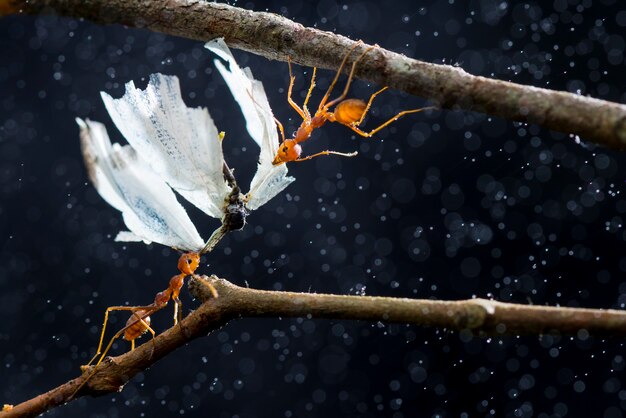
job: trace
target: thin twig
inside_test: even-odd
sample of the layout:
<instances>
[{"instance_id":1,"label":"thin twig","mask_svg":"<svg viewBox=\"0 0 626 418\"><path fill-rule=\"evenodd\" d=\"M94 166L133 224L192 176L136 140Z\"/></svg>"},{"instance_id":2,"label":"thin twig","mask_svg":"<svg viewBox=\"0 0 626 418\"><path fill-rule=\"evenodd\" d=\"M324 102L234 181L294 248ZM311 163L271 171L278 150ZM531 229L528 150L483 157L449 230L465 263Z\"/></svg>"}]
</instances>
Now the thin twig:
<instances>
[{"instance_id":1,"label":"thin twig","mask_svg":"<svg viewBox=\"0 0 626 418\"><path fill-rule=\"evenodd\" d=\"M303 65L336 70L348 50L354 45L354 41L340 35L303 26L279 15L263 12L255 12L223 4L196 0L9 0L0 0L0 16L12 13L38 14L55 12L62 15L86 19L103 24L117 23L202 41L223 37L230 46L248 51L272 59L286 61L289 56L292 61ZM616 149L626 149L626 106L619 104L569 93L528 86L472 75L457 67L423 62L380 48L374 48L358 66L355 76L429 99L442 107L477 111L511 120L534 123L553 130L578 135L585 139ZM359 56L369 45L361 44L354 55Z\"/></svg>"},{"instance_id":2,"label":"thin twig","mask_svg":"<svg viewBox=\"0 0 626 418\"><path fill-rule=\"evenodd\" d=\"M381 297L334 295L255 290L237 286L227 281L215 277L200 276L189 281L190 292L204 303L177 325L157 336L155 340L144 344L132 351L119 356L106 358L91 375L92 367L85 370L83 375L0 414L0 418L19 417L32 417L82 396L99 396L120 391L126 382L138 373L145 370L157 361L192 340L220 328L232 319L246 317L306 317L376 321L438 327L481 335L537 335L546 334L575 335L583 339L591 335L626 336L626 311L520 305L477 299L458 301L442 301ZM219 294L218 299L212 299L207 282L213 285ZM72 399L73 394L89 375L89 380Z\"/></svg>"}]
</instances>

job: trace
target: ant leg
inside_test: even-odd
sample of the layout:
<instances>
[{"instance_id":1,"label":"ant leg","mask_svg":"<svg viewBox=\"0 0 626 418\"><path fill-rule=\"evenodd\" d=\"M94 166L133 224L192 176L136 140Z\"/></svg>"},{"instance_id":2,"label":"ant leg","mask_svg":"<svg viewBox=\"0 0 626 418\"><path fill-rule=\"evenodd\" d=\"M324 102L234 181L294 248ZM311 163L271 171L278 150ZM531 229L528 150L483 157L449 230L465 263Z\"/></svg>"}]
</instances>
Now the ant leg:
<instances>
[{"instance_id":1,"label":"ant leg","mask_svg":"<svg viewBox=\"0 0 626 418\"><path fill-rule=\"evenodd\" d=\"M173 297L174 305L174 325L176 325L182 321L182 303L178 297Z\"/></svg>"},{"instance_id":2,"label":"ant leg","mask_svg":"<svg viewBox=\"0 0 626 418\"><path fill-rule=\"evenodd\" d=\"M154 339L156 334L152 328L146 323L144 319L160 309L162 307L155 307L152 305L142 307L111 307L107 310L133 310L133 315L136 316L136 310L143 309L146 311L140 318L138 315L138 320L127 325L118 331L111 339L103 351L97 363L93 367L91 371L73 392L69 399L72 399L88 382L95 373L98 365L102 362L111 348L115 340L117 340L126 330L140 321L153 336L153 353L155 349L155 344ZM81 370L85 372L89 365L93 360L86 366L81 366ZM134 349L135 338L131 342L131 349ZM152 311L148 309L153 308ZM93 358L97 357L97 355Z\"/></svg>"},{"instance_id":3,"label":"ant leg","mask_svg":"<svg viewBox=\"0 0 626 418\"><path fill-rule=\"evenodd\" d=\"M219 296L217 290L212 284L208 283L207 282L207 286L213 297L214 298L218 298Z\"/></svg>"},{"instance_id":4,"label":"ant leg","mask_svg":"<svg viewBox=\"0 0 626 418\"><path fill-rule=\"evenodd\" d=\"M288 89L288 102L295 111L300 115L302 119L307 120L307 116L303 110L293 101L292 96L292 92L295 81L295 76L293 76L290 56L288 59L288 65L290 77L290 83Z\"/></svg>"},{"instance_id":5,"label":"ant leg","mask_svg":"<svg viewBox=\"0 0 626 418\"><path fill-rule=\"evenodd\" d=\"M106 308L105 314L102 331L100 337L98 347L94 356L85 366L87 367L90 366L101 353L102 346L108 320L109 313L112 311L133 311L138 310L143 308L148 309L153 307L153 305L147 305L149 306L140 307L118 306L114 306Z\"/></svg>"},{"instance_id":6,"label":"ant leg","mask_svg":"<svg viewBox=\"0 0 626 418\"><path fill-rule=\"evenodd\" d=\"M128 325L117 332L112 338L107 345L102 356L94 366L90 372L78 386L74 391L70 397L71 400L89 381L93 376L97 370L97 366L101 363L104 358L106 354L110 349L114 341L122 335L124 331L128 328ZM81 366L81 371L84 372L89 368L89 364L85 366Z\"/></svg>"},{"instance_id":7,"label":"ant leg","mask_svg":"<svg viewBox=\"0 0 626 418\"><path fill-rule=\"evenodd\" d=\"M106 356L106 355L111 348L114 341L120 337L125 331L127 327L124 327L115 334L111 339L103 351L102 354L95 365L94 364L94 369L101 363Z\"/></svg>"},{"instance_id":8,"label":"ant leg","mask_svg":"<svg viewBox=\"0 0 626 418\"><path fill-rule=\"evenodd\" d=\"M376 128L369 132L365 132L357 127L356 125L345 125L361 136L366 137L370 137L385 127L397 120L401 117L408 114L417 113L426 110L434 110L438 107L432 106L416 109L402 111L393 117Z\"/></svg>"},{"instance_id":9,"label":"ant leg","mask_svg":"<svg viewBox=\"0 0 626 418\"><path fill-rule=\"evenodd\" d=\"M105 311L105 313L103 325L99 341L98 347L95 354L89 362L84 366L88 366L87 367L100 355L104 337L106 329L106 326L108 322L108 316L113 307L108 307Z\"/></svg>"},{"instance_id":10,"label":"ant leg","mask_svg":"<svg viewBox=\"0 0 626 418\"><path fill-rule=\"evenodd\" d=\"M324 108L328 109L328 108L341 101L346 97L352 82L355 70L358 64L365 55L376 46L370 46L352 63L351 70L348 77L345 88L340 96L328 103L324 105Z\"/></svg>"},{"instance_id":11,"label":"ant leg","mask_svg":"<svg viewBox=\"0 0 626 418\"><path fill-rule=\"evenodd\" d=\"M312 155L295 160L293 161L299 162L306 161L314 158L319 156L328 155L336 155L346 157L352 157L356 156L359 152L344 153L333 151L325 150L327 151L322 151Z\"/></svg>"},{"instance_id":12,"label":"ant leg","mask_svg":"<svg viewBox=\"0 0 626 418\"><path fill-rule=\"evenodd\" d=\"M120 337L125 331L139 322L145 327L145 329L152 333L154 338L156 334L144 319L148 317L161 308L151 307L154 309L146 311L142 316L137 315L136 311L146 307L135 307L133 311L132 315L138 319L127 325L117 332L111 339L102 353L98 361L94 367L97 367L103 360L108 352L111 348L114 341ZM134 346L135 338L131 342L131 351L134 350Z\"/></svg>"},{"instance_id":13,"label":"ant leg","mask_svg":"<svg viewBox=\"0 0 626 418\"><path fill-rule=\"evenodd\" d=\"M280 142L284 142L286 138L285 137L284 127L283 126L281 122L275 117L274 116L274 120L278 128L281 135L282 141Z\"/></svg>"},{"instance_id":14,"label":"ant leg","mask_svg":"<svg viewBox=\"0 0 626 418\"><path fill-rule=\"evenodd\" d=\"M206 280L202 278L203 277L196 274L193 274L194 279L198 280L199 282L200 283L208 288L213 298L217 299L219 296L216 288L210 283Z\"/></svg>"},{"instance_id":15,"label":"ant leg","mask_svg":"<svg viewBox=\"0 0 626 418\"><path fill-rule=\"evenodd\" d=\"M356 122L352 124L353 126L358 127L363 121L370 108L373 101L377 95L389 88L386 86L371 95L366 107L360 119Z\"/></svg>"},{"instance_id":16,"label":"ant leg","mask_svg":"<svg viewBox=\"0 0 626 418\"><path fill-rule=\"evenodd\" d=\"M325 107L327 101L342 71L342 70L346 63L348 58L356 47L361 45L363 41L359 40L350 48L348 52L344 57L339 67L333 80L324 96L321 101L319 107L320 109Z\"/></svg>"},{"instance_id":17,"label":"ant leg","mask_svg":"<svg viewBox=\"0 0 626 418\"><path fill-rule=\"evenodd\" d=\"M306 114L310 117L310 113L307 107L307 105L313 90L316 84L315 85L316 71L316 67L313 67L313 71L311 79L310 86L303 104L303 109Z\"/></svg>"},{"instance_id":18,"label":"ant leg","mask_svg":"<svg viewBox=\"0 0 626 418\"><path fill-rule=\"evenodd\" d=\"M156 344L155 340L156 336L156 332L148 325L142 320L142 324L143 322L146 326L147 327L146 330L150 332L152 336L152 348L151 353L149 358L152 358L156 349ZM133 341L133 345L134 343L134 339Z\"/></svg>"}]
</instances>

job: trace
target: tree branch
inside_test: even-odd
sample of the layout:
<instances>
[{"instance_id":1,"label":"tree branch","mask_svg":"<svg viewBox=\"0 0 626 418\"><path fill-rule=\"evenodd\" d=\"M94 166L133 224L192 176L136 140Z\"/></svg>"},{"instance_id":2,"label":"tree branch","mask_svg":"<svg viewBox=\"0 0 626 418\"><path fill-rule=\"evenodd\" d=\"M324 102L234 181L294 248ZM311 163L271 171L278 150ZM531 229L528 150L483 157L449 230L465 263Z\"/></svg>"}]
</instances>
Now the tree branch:
<instances>
[{"instance_id":1,"label":"tree branch","mask_svg":"<svg viewBox=\"0 0 626 418\"><path fill-rule=\"evenodd\" d=\"M461 331L465 330L477 335L538 335L547 334L576 335L580 338L586 338L590 335L626 336L626 311L519 305L480 299L456 301L442 301L399 298L317 294L257 290L240 287L217 277L197 276L190 280L189 288L192 295L204 302L198 309L186 317L183 321L132 351L116 357L108 357L96 368L91 367L80 376L46 393L20 404L5 412L0 412L0 418L19 417L32 417L82 396L99 396L120 391L126 382L138 373L145 370L157 361L190 341L222 327L231 319L247 317L306 317L376 321L438 327ZM217 299L212 299L208 284L213 285L220 295Z\"/></svg>"},{"instance_id":2,"label":"tree branch","mask_svg":"<svg viewBox=\"0 0 626 418\"><path fill-rule=\"evenodd\" d=\"M248 51L268 58L286 61L289 56L296 63L328 69L336 69L354 41L333 33L305 27L279 15L263 12L255 12L227 5L197 0L61 0L0 0L0 16L12 13L38 14L53 11L62 15L86 19L103 24L117 23L202 41L223 37L230 46ZM472 75L457 67L423 62L380 48L374 48L359 65L356 72L357 77L432 100L441 107L477 111L512 120L537 124L556 131L575 134L608 147L619 149L626 149L626 106L619 104L569 93L528 86ZM352 56L357 56L369 46L363 43Z\"/></svg>"},{"instance_id":3,"label":"tree branch","mask_svg":"<svg viewBox=\"0 0 626 418\"><path fill-rule=\"evenodd\" d=\"M206 284L197 278L190 281L190 291L204 303L181 322L133 351L119 356L105 359L98 367L48 392L0 413L0 417L31 417L84 395L98 396L119 391L129 379L188 342L223 326L232 319L243 317L303 317L308 315L321 318L368 320L465 330L481 335L539 335L549 333L576 335L582 338L592 335L626 336L626 311L517 305L477 299L461 301L442 301L261 291L236 286L224 280L207 277L221 295L216 299L209 299ZM223 4L186 0L28 0L0 0L0 16L18 12L36 14L52 10L62 15L86 18L98 23L119 23L204 41L223 35L231 46L273 59L286 60L289 55L295 63L334 70L354 42L342 36L305 27L273 14L248 11ZM574 133L613 148L626 148L626 106L563 92L558 92L473 76L456 67L421 62L377 47L368 54L356 73L358 77L429 98L444 107L480 111L505 118L536 123L555 130ZM84 384L75 397L74 392Z\"/></svg>"}]
</instances>

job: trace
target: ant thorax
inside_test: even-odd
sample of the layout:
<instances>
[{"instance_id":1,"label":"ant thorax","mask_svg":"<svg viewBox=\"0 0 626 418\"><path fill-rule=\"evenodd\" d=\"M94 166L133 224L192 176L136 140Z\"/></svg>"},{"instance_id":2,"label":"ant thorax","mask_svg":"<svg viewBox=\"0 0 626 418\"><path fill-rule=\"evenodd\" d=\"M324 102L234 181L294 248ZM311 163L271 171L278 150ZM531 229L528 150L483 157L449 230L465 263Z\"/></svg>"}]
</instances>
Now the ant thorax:
<instances>
[{"instance_id":1,"label":"ant thorax","mask_svg":"<svg viewBox=\"0 0 626 418\"><path fill-rule=\"evenodd\" d=\"M317 114L312 118L310 122L310 126L314 129L321 127L326 122L328 118L327 117L324 113L320 113L322 114ZM309 135L310 137L310 132Z\"/></svg>"}]
</instances>

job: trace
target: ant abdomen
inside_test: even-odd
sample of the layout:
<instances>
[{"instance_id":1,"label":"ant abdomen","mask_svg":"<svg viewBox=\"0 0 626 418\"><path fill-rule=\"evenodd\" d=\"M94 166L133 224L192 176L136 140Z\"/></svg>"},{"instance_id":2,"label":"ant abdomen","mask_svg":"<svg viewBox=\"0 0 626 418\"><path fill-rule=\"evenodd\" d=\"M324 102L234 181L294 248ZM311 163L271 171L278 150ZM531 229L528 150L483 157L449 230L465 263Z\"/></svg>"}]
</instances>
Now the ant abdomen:
<instances>
[{"instance_id":1,"label":"ant abdomen","mask_svg":"<svg viewBox=\"0 0 626 418\"><path fill-rule=\"evenodd\" d=\"M350 125L361 120L366 110L367 106L365 102L359 99L347 99L340 102L336 107L334 111L334 119L338 122L345 125Z\"/></svg>"},{"instance_id":2,"label":"ant abdomen","mask_svg":"<svg viewBox=\"0 0 626 418\"><path fill-rule=\"evenodd\" d=\"M136 311L133 315L131 315L126 324L126 328L124 334L124 339L128 341L132 341L136 339L146 332L147 328L146 323L149 327L151 320L149 316L142 317L148 312L140 309ZM138 319L142 318L143 322Z\"/></svg>"}]
</instances>

